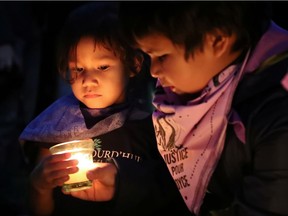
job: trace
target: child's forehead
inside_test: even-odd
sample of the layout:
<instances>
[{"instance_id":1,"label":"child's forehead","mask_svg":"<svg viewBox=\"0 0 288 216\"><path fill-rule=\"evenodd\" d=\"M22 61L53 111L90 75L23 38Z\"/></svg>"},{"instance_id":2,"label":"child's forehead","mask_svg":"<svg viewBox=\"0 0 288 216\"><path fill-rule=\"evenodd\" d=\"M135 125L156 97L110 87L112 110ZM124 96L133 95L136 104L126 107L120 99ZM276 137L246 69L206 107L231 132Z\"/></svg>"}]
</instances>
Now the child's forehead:
<instances>
[{"instance_id":1,"label":"child's forehead","mask_svg":"<svg viewBox=\"0 0 288 216\"><path fill-rule=\"evenodd\" d=\"M90 36L84 36L86 37L81 37L77 42L70 46L70 50L68 54L73 55L82 50L90 50L94 52L100 51L103 52L113 52L113 48L111 44L110 45L107 41L99 40L98 40Z\"/></svg>"},{"instance_id":2,"label":"child's forehead","mask_svg":"<svg viewBox=\"0 0 288 216\"><path fill-rule=\"evenodd\" d=\"M171 40L167 37L161 34L153 34L140 38L142 39L137 39L138 46L145 52L149 54L160 52L162 52L173 47L174 47L174 45Z\"/></svg>"},{"instance_id":3,"label":"child's forehead","mask_svg":"<svg viewBox=\"0 0 288 216\"><path fill-rule=\"evenodd\" d=\"M85 43L85 40L84 43L80 43L78 44L76 49L70 50L68 61L72 63L75 62L77 62L83 60L91 59L104 61L105 60L113 60L113 61L119 58L115 52L115 51L108 47L102 44L99 44Z\"/></svg>"}]
</instances>

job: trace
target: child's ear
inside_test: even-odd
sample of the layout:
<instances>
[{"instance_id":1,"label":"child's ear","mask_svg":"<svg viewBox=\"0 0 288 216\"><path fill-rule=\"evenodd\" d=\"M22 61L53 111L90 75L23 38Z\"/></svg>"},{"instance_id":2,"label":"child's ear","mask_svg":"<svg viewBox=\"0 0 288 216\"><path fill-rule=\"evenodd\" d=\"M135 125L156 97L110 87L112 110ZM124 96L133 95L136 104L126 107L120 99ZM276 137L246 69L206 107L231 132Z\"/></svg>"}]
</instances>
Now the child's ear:
<instances>
[{"instance_id":1,"label":"child's ear","mask_svg":"<svg viewBox=\"0 0 288 216\"><path fill-rule=\"evenodd\" d=\"M229 54L230 53L235 42L235 36L233 35L229 35L226 33L218 29L217 29L212 32L207 34L206 37L206 43L212 52L214 56L219 57L226 53L227 54Z\"/></svg>"}]
</instances>

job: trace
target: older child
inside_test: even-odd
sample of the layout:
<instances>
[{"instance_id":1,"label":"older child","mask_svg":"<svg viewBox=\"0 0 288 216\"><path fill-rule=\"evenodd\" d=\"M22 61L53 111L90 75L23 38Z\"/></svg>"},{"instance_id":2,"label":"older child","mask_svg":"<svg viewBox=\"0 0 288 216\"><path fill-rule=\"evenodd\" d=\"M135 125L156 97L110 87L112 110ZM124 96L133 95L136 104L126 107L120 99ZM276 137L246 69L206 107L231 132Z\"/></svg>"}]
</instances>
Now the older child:
<instances>
[{"instance_id":1,"label":"older child","mask_svg":"<svg viewBox=\"0 0 288 216\"><path fill-rule=\"evenodd\" d=\"M39 147L38 164L31 173L31 201L32 213L38 215L135 215L140 212L149 215L156 215L168 208L170 212L178 209L182 210L185 205L160 155L157 150L152 121L151 113L140 110L137 104L137 92L133 91L137 86L134 82L142 66L143 56L127 44L120 33L117 18L117 4L105 2L95 2L76 9L70 16L64 27L59 46L59 68L62 75L70 82L73 94L60 98L30 123L21 134L20 139L31 142L25 144L26 148L30 146ZM68 174L74 173L78 170L76 160L67 160L70 154L51 155L48 148L54 144L71 140L92 138L95 144L96 154L94 158L94 162L101 162L102 166L95 169L99 174L93 182L93 187L84 191L71 192L71 196L60 191L60 187L69 178ZM126 200L124 191L136 198L125 205ZM110 175L100 176L103 170L110 170ZM161 192L163 199L153 195L154 191ZM166 189L170 187L175 193L171 196ZM99 188L105 192L98 192ZM109 159L114 157L114 162Z\"/></svg>"},{"instance_id":2,"label":"older child","mask_svg":"<svg viewBox=\"0 0 288 216\"><path fill-rule=\"evenodd\" d=\"M287 74L288 58L288 32L271 21L262 2L230 2L224 1L202 2L193 1L185 2L171 1L164 4L157 2L123 2L120 11L124 30L140 49L150 55L151 65L151 75L158 79L156 94L153 102L156 108L153 118L158 148L168 167L188 208L197 215L235 215L239 216L258 215L288 215L288 106L288 78Z\"/></svg>"}]
</instances>

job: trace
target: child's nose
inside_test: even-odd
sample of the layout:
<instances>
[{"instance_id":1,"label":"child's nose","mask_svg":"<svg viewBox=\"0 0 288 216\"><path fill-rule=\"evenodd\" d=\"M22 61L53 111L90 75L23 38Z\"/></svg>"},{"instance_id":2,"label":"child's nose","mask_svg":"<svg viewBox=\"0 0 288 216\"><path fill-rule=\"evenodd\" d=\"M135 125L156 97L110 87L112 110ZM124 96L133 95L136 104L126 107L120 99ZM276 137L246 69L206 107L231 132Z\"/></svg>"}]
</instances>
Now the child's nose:
<instances>
[{"instance_id":1,"label":"child's nose","mask_svg":"<svg viewBox=\"0 0 288 216\"><path fill-rule=\"evenodd\" d=\"M151 61L150 70L151 76L155 78L159 78L158 77L160 73L160 69L159 64L158 64L153 61Z\"/></svg>"},{"instance_id":2,"label":"child's nose","mask_svg":"<svg viewBox=\"0 0 288 216\"><path fill-rule=\"evenodd\" d=\"M98 85L98 80L96 76L91 73L85 73L85 74L83 78L82 84L85 86L94 85Z\"/></svg>"}]
</instances>

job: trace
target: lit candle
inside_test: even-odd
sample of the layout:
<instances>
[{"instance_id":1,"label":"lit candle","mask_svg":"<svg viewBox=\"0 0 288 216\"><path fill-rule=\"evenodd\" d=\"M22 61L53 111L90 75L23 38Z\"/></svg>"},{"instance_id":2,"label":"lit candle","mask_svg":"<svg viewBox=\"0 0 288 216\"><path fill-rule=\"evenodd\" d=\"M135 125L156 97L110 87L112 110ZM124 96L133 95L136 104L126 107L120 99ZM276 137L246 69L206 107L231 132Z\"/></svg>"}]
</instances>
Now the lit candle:
<instances>
[{"instance_id":1,"label":"lit candle","mask_svg":"<svg viewBox=\"0 0 288 216\"><path fill-rule=\"evenodd\" d=\"M91 151L87 150L76 149L75 152L71 153L71 157L68 159L74 159L78 160L78 164L77 167L79 168L78 172L69 175L69 180L65 182L65 184L69 184L77 182L83 182L88 180L86 176L87 171L93 168L93 160L92 156L91 155ZM92 160L90 159L92 158Z\"/></svg>"},{"instance_id":2,"label":"lit candle","mask_svg":"<svg viewBox=\"0 0 288 216\"><path fill-rule=\"evenodd\" d=\"M92 139L87 139L89 140L76 140L68 142L60 143L51 147L49 151L53 154L67 153L71 153L71 157L68 159L74 159L78 160L78 165L77 165L79 169L78 172L69 175L69 180L64 183L63 187L62 187L64 191L68 192L81 190L86 189L92 186L92 182L88 179L86 175L87 171L95 167L93 163L93 161L94 143Z\"/></svg>"}]
</instances>

